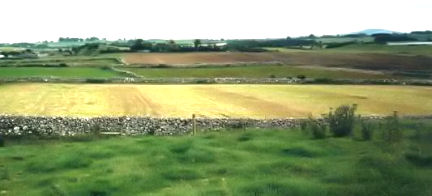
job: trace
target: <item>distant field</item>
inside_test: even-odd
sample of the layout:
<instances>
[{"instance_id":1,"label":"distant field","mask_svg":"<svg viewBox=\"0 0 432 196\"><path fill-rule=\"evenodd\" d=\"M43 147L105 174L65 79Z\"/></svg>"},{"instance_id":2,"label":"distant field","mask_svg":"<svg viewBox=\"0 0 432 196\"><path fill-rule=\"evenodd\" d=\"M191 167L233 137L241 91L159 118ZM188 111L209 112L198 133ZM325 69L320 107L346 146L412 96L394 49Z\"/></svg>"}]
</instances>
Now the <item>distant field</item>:
<instances>
[{"instance_id":1,"label":"distant field","mask_svg":"<svg viewBox=\"0 0 432 196\"><path fill-rule=\"evenodd\" d=\"M294 49L279 47L269 47L263 48L272 51L276 51L288 53L295 53L299 52L310 53L369 53L386 54L415 56L418 55L432 56L432 46L428 45L415 45L403 46L379 44L351 44L339 47L326 49L314 48L313 50L303 49L305 50L298 49Z\"/></svg>"},{"instance_id":2,"label":"distant field","mask_svg":"<svg viewBox=\"0 0 432 196\"><path fill-rule=\"evenodd\" d=\"M25 48L13 47L0 47L0 52L4 52L17 51L21 51L25 50Z\"/></svg>"},{"instance_id":3,"label":"distant field","mask_svg":"<svg viewBox=\"0 0 432 196\"><path fill-rule=\"evenodd\" d=\"M262 78L277 77L281 78L290 77L296 77L299 75L303 75L309 78L318 78L341 79L380 79L397 78L397 77L379 72L373 72L371 71L367 72L353 69L347 70L342 70L334 68L312 67L293 66L285 65L249 65L247 66L228 66L209 67L189 68L121 68L124 70L130 71L146 78L211 78L224 77L247 78Z\"/></svg>"},{"instance_id":4,"label":"distant field","mask_svg":"<svg viewBox=\"0 0 432 196\"><path fill-rule=\"evenodd\" d=\"M63 68L51 67L0 67L0 78L5 78L28 77L51 77L72 78L105 78L122 77L118 73L108 69L97 68L81 67L67 67Z\"/></svg>"},{"instance_id":5,"label":"distant field","mask_svg":"<svg viewBox=\"0 0 432 196\"><path fill-rule=\"evenodd\" d=\"M134 65L157 65L164 64L182 66L197 64L220 65L242 63L266 63L277 62L292 65L300 65L334 67L351 68L369 70L385 70L404 73L417 73L419 72L429 74L421 77L429 77L432 73L432 57L424 56L409 56L405 55L361 53L333 52L272 52L252 53L230 52L204 52L202 53L131 53L123 55L125 62Z\"/></svg>"},{"instance_id":6,"label":"distant field","mask_svg":"<svg viewBox=\"0 0 432 196\"><path fill-rule=\"evenodd\" d=\"M403 55L421 55L432 56L432 46L428 45L408 46L395 46L376 44L360 44L362 45L355 44L351 44L353 45L349 45L337 48L331 49L326 49L325 52L350 52L377 53L398 54Z\"/></svg>"},{"instance_id":7,"label":"distant field","mask_svg":"<svg viewBox=\"0 0 432 196\"><path fill-rule=\"evenodd\" d=\"M208 63L217 64L236 63L259 62L263 62L276 61L279 59L274 59L274 53L257 53L235 52L202 52L196 53L189 52L191 53L128 53L124 55L124 59L127 63L132 64L197 64Z\"/></svg>"},{"instance_id":8,"label":"distant field","mask_svg":"<svg viewBox=\"0 0 432 196\"><path fill-rule=\"evenodd\" d=\"M110 66L119 64L118 60L116 60L114 55L110 56L106 55L102 57L75 56L65 57L61 56L47 57L32 59L24 59L8 60L4 59L0 60L0 67L34 67L55 66L64 65L73 67L76 66L99 67Z\"/></svg>"},{"instance_id":9,"label":"distant field","mask_svg":"<svg viewBox=\"0 0 432 196\"><path fill-rule=\"evenodd\" d=\"M311 85L106 85L86 84L82 85L68 84L2 84L0 88L0 96L2 100L0 104L0 113L17 114L42 115L88 116L150 115L156 117L189 117L193 114L209 117L244 117L265 118L288 117L306 117L310 113L317 116L328 111L328 107L333 107L343 104L359 103L359 113L364 114L390 114L393 110L397 110L404 114L432 114L432 87L398 86Z\"/></svg>"}]
</instances>

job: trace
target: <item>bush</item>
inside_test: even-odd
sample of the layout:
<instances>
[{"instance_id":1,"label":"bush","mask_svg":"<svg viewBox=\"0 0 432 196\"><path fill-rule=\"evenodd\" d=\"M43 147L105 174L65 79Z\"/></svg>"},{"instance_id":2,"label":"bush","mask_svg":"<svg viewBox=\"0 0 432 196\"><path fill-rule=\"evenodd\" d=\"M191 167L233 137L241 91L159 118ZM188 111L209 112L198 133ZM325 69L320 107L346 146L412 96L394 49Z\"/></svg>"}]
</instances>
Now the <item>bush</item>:
<instances>
[{"instance_id":1,"label":"bush","mask_svg":"<svg viewBox=\"0 0 432 196\"><path fill-rule=\"evenodd\" d=\"M331 48L337 48L349 45L356 43L352 41L350 42L343 42L337 43L339 42L334 43L330 43L326 44L326 48L330 49Z\"/></svg>"},{"instance_id":2,"label":"bush","mask_svg":"<svg viewBox=\"0 0 432 196\"><path fill-rule=\"evenodd\" d=\"M360 120L361 130L361 136L363 140L368 141L366 140L371 140L373 135L373 127L371 123L363 120L361 122Z\"/></svg>"},{"instance_id":3,"label":"bush","mask_svg":"<svg viewBox=\"0 0 432 196\"><path fill-rule=\"evenodd\" d=\"M303 133L307 133L307 127L308 129L307 125L308 127L308 121L304 120L305 121L301 121L299 125L301 130Z\"/></svg>"},{"instance_id":4,"label":"bush","mask_svg":"<svg viewBox=\"0 0 432 196\"><path fill-rule=\"evenodd\" d=\"M405 156L406 159L413 164L417 166L424 167L431 167L432 165L432 156L424 156L419 153L406 153Z\"/></svg>"},{"instance_id":5,"label":"bush","mask_svg":"<svg viewBox=\"0 0 432 196\"><path fill-rule=\"evenodd\" d=\"M313 117L309 117L309 118L306 122L306 128L307 132L311 134L314 139L322 139L326 137L326 130L327 128L325 124L317 120L312 118Z\"/></svg>"},{"instance_id":6,"label":"bush","mask_svg":"<svg viewBox=\"0 0 432 196\"><path fill-rule=\"evenodd\" d=\"M88 83L95 83L96 84L105 83L108 81L104 79L89 78L88 80L87 78L85 82Z\"/></svg>"},{"instance_id":7,"label":"bush","mask_svg":"<svg viewBox=\"0 0 432 196\"><path fill-rule=\"evenodd\" d=\"M306 79L306 76L304 75L297 75L297 78L302 80Z\"/></svg>"},{"instance_id":8,"label":"bush","mask_svg":"<svg viewBox=\"0 0 432 196\"><path fill-rule=\"evenodd\" d=\"M387 118L385 123L384 126L383 138L386 142L390 142L391 143L400 141L402 138L402 133L400 120L398 115L396 111L395 111L393 115Z\"/></svg>"},{"instance_id":9,"label":"bush","mask_svg":"<svg viewBox=\"0 0 432 196\"><path fill-rule=\"evenodd\" d=\"M353 130L355 119L355 111L357 107L356 105L350 106L346 105L342 105L337 108L334 113L331 110L328 115L328 120L330 131L332 132L335 137L342 137L346 136L351 135L351 134Z\"/></svg>"},{"instance_id":10,"label":"bush","mask_svg":"<svg viewBox=\"0 0 432 196\"><path fill-rule=\"evenodd\" d=\"M2 136L0 136L0 147L4 147L4 140Z\"/></svg>"}]
</instances>

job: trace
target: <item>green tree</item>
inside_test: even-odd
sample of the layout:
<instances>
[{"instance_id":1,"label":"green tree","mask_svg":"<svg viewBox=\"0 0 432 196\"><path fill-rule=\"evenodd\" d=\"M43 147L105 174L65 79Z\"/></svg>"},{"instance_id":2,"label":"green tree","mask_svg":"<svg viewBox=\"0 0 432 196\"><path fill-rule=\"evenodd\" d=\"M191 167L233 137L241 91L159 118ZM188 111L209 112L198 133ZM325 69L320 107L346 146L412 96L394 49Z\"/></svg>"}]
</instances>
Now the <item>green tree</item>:
<instances>
[{"instance_id":1,"label":"green tree","mask_svg":"<svg viewBox=\"0 0 432 196\"><path fill-rule=\"evenodd\" d=\"M199 39L195 39L194 41L194 45L195 49L198 49L199 48L201 44L201 40Z\"/></svg>"},{"instance_id":2,"label":"green tree","mask_svg":"<svg viewBox=\"0 0 432 196\"><path fill-rule=\"evenodd\" d=\"M152 48L152 44L141 39L136 39L138 40L135 40L130 48L132 51L143 50L150 50Z\"/></svg>"}]
</instances>

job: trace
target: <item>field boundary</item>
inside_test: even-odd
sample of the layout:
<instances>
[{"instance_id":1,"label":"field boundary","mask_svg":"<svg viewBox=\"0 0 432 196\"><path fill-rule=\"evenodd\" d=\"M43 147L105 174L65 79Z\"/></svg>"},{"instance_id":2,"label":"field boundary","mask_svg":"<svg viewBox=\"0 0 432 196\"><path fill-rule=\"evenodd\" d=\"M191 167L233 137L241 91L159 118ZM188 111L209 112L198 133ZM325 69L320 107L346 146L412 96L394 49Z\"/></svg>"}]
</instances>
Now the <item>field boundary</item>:
<instances>
[{"instance_id":1,"label":"field boundary","mask_svg":"<svg viewBox=\"0 0 432 196\"><path fill-rule=\"evenodd\" d=\"M195 120L191 118L162 118L140 117L98 117L88 118L66 117L27 116L0 115L0 135L7 136L72 136L88 134L113 133L120 135L182 135L192 133L194 120L199 131L203 131L233 129L260 128L271 128L282 129L299 127L307 118L291 118L269 119L235 118L196 118ZM432 115L421 116L404 116L401 118L410 119L432 119ZM386 118L386 116L378 116L362 116L363 119L370 119L377 120Z\"/></svg>"},{"instance_id":2,"label":"field boundary","mask_svg":"<svg viewBox=\"0 0 432 196\"><path fill-rule=\"evenodd\" d=\"M3 83L70 83L74 84L79 83L91 83L126 84L339 84L369 85L397 85L432 86L432 80L414 80L378 79L374 80L370 79L338 79L316 78L308 78L304 79L292 78L155 78L135 77L135 73L130 73L122 70L112 69L114 71L131 77L101 78L96 77L92 78L72 78L50 77L28 77L6 78L0 78L0 84Z\"/></svg>"}]
</instances>

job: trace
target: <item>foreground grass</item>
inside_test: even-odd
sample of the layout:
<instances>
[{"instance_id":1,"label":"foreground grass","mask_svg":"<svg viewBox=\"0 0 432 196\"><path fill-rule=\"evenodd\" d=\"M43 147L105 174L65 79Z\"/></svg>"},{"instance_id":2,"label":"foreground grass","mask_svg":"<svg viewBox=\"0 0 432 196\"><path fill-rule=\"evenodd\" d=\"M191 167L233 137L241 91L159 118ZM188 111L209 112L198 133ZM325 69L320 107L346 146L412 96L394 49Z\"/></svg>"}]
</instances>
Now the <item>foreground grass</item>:
<instances>
[{"instance_id":1,"label":"foreground grass","mask_svg":"<svg viewBox=\"0 0 432 196\"><path fill-rule=\"evenodd\" d=\"M13 141L0 150L0 190L7 195L432 195L432 170L431 151L432 147L430 126L418 126L418 122L404 128L405 139L401 143L391 144L385 143L376 138L372 141L359 141L348 138L329 138L322 140L313 140L296 130L262 130L230 131L203 133L196 136L160 137L151 136L133 137L123 137L90 141ZM411 158L408 154L421 151L423 158Z\"/></svg>"},{"instance_id":2,"label":"foreground grass","mask_svg":"<svg viewBox=\"0 0 432 196\"><path fill-rule=\"evenodd\" d=\"M383 79L396 78L395 76L380 74L369 73L353 70L348 71L346 70L338 70L320 69L319 67L309 68L304 68L295 66L279 65L249 65L247 66L226 66L210 67L188 68L123 68L126 70L130 71L147 78L211 78L226 77L249 78L261 78L280 77L278 78L296 77L300 75L310 78L343 79Z\"/></svg>"},{"instance_id":3,"label":"foreground grass","mask_svg":"<svg viewBox=\"0 0 432 196\"><path fill-rule=\"evenodd\" d=\"M6 78L29 77L49 77L72 78L106 78L121 77L123 76L113 70L99 68L81 67L66 68L50 67L2 67L0 69L0 78Z\"/></svg>"}]
</instances>

